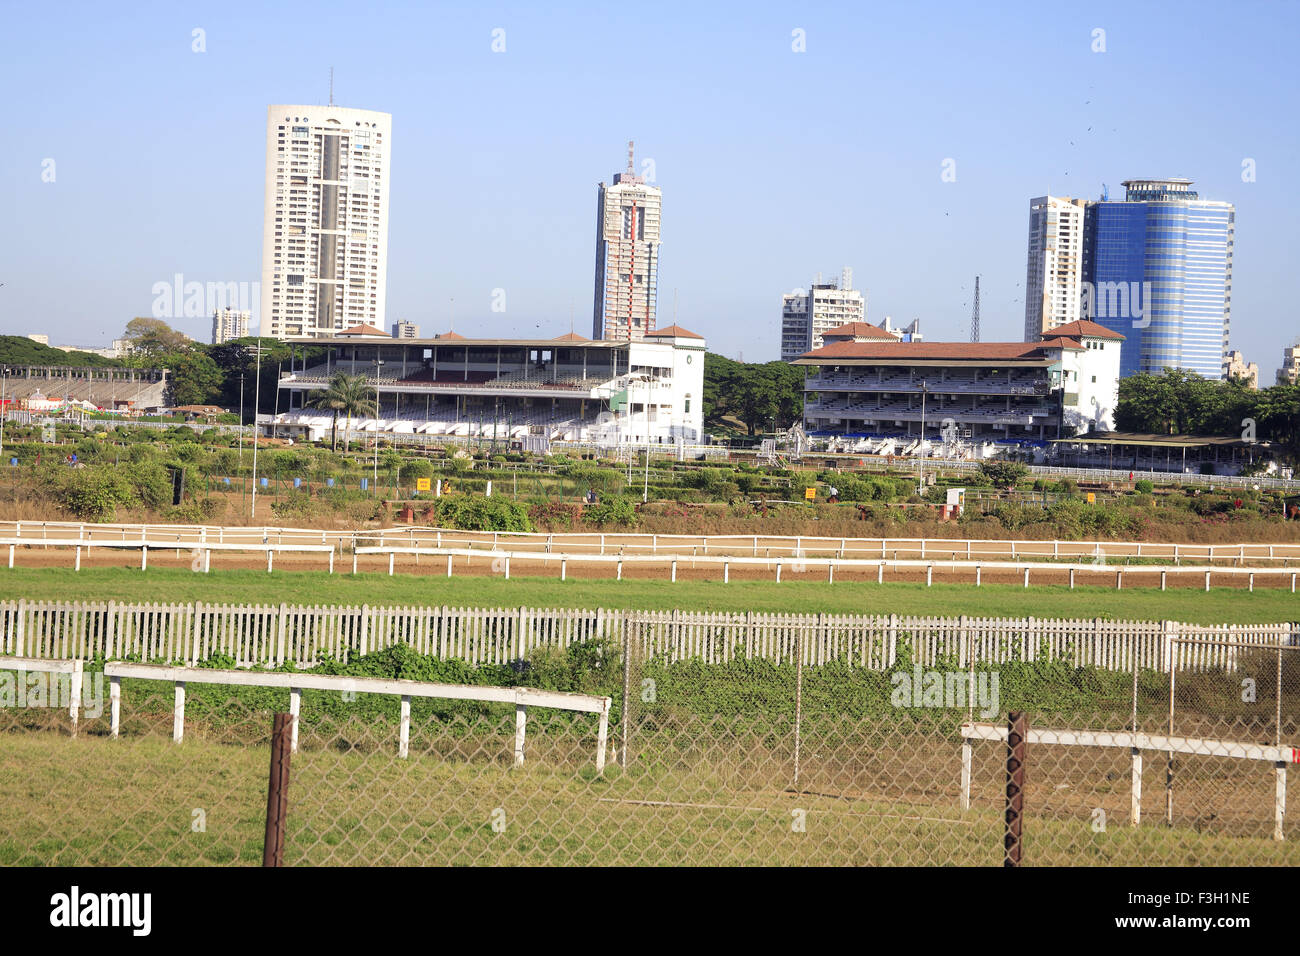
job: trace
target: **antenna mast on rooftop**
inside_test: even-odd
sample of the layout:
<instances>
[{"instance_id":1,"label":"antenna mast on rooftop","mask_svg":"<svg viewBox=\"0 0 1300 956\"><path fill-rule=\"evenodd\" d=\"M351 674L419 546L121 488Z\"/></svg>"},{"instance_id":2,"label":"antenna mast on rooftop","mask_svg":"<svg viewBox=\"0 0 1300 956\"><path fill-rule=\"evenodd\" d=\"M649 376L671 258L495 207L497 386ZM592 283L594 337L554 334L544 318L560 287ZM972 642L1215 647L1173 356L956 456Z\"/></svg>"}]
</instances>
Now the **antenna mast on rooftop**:
<instances>
[{"instance_id":1,"label":"antenna mast on rooftop","mask_svg":"<svg viewBox=\"0 0 1300 956\"><path fill-rule=\"evenodd\" d=\"M971 320L971 342L976 343L980 342L980 292L979 285L980 277L977 275L975 279L975 285L973 306Z\"/></svg>"},{"instance_id":2,"label":"antenna mast on rooftop","mask_svg":"<svg viewBox=\"0 0 1300 956\"><path fill-rule=\"evenodd\" d=\"M329 105L334 106L333 88L334 78L334 69L332 66L330 69L329 96Z\"/></svg>"}]
</instances>

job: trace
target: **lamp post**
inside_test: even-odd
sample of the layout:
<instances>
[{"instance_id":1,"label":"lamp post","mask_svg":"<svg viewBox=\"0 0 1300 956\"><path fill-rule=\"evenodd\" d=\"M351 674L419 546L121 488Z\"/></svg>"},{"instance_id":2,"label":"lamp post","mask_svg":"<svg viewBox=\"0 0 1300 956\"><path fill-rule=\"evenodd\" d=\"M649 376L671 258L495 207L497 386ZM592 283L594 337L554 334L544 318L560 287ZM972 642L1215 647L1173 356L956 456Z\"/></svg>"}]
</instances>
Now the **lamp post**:
<instances>
[{"instance_id":1,"label":"lamp post","mask_svg":"<svg viewBox=\"0 0 1300 956\"><path fill-rule=\"evenodd\" d=\"M376 399L375 422L374 454L373 477L376 496L378 492L377 467L378 459L379 420L380 410L380 371L383 364L385 364L384 359L376 357Z\"/></svg>"},{"instance_id":2,"label":"lamp post","mask_svg":"<svg viewBox=\"0 0 1300 956\"><path fill-rule=\"evenodd\" d=\"M257 418L260 401L260 356L264 350L260 344L252 347L255 357L255 387L254 420L253 478L250 508L250 520L254 519L255 515L257 484L258 432Z\"/></svg>"},{"instance_id":3,"label":"lamp post","mask_svg":"<svg viewBox=\"0 0 1300 956\"><path fill-rule=\"evenodd\" d=\"M919 448L919 480L918 495L923 496L925 492L924 473L924 460L925 456L924 445L925 437L924 433L925 429L925 414L927 391L927 383L924 379L921 384L922 397L921 416L921 432Z\"/></svg>"}]
</instances>

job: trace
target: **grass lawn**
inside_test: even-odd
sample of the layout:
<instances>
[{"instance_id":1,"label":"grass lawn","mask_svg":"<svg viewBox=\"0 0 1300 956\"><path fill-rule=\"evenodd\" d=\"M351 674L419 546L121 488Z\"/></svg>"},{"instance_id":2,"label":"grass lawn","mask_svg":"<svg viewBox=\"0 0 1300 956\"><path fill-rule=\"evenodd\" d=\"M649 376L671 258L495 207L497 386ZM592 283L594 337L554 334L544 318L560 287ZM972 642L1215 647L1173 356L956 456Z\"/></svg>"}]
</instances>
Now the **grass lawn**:
<instances>
[{"instance_id":1,"label":"grass lawn","mask_svg":"<svg viewBox=\"0 0 1300 956\"><path fill-rule=\"evenodd\" d=\"M504 606L610 608L922 615L1032 616L1046 618L1166 619L1205 624L1293 621L1300 619L1300 597L1284 589L1217 588L1207 593L1198 589L1112 588L990 584L977 588L970 584L869 583L785 581L778 585L770 581L681 581L674 583L645 579L610 580L472 576L358 574L327 575L323 572L220 570L204 576L185 569L153 568L143 572L126 568L48 569L0 569L0 600L257 603L499 607Z\"/></svg>"},{"instance_id":2,"label":"grass lawn","mask_svg":"<svg viewBox=\"0 0 1300 956\"><path fill-rule=\"evenodd\" d=\"M609 769L604 780L566 756L564 746L540 747L524 768L510 767L502 741L459 758L415 749L406 761L383 749L350 750L307 739L291 764L286 864L695 865L1000 865L1002 831L1000 798L990 783L974 809L962 814L955 801L956 766L949 765L942 791L907 792L859 779L853 794L802 792L728 779L727 759L656 760L640 770ZM225 744L196 737L177 747L164 738L126 736L116 741L87 733L75 741L51 731L0 734L0 865L257 865L261 860L268 750L260 743ZM1241 835L1201 830L1196 824L1165 829L1157 814L1136 831L1119 814L1105 832L1094 832L1088 807L1060 813L1036 793L1026 807L1026 863L1042 865L1248 865L1300 863L1300 843L1268 840L1266 822ZM1088 797L1123 804L1123 794Z\"/></svg>"}]
</instances>

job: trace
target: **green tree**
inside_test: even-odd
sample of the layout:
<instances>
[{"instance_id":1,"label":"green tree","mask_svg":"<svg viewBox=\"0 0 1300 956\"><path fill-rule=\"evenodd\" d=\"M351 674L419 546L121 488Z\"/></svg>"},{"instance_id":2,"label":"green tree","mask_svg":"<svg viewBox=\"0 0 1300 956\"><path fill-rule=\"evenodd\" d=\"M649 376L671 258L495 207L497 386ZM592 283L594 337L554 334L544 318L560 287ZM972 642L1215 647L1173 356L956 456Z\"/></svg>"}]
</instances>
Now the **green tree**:
<instances>
[{"instance_id":1,"label":"green tree","mask_svg":"<svg viewBox=\"0 0 1300 956\"><path fill-rule=\"evenodd\" d=\"M155 363L169 370L169 397L173 405L213 404L221 398L223 379L221 368L200 348L195 348L157 356Z\"/></svg>"},{"instance_id":2,"label":"green tree","mask_svg":"<svg viewBox=\"0 0 1300 956\"><path fill-rule=\"evenodd\" d=\"M332 412L331 438L332 448L337 448L337 423L340 413L347 416L345 431L345 448L349 441L350 425L353 416L364 417L375 413L374 390L363 375L350 375L339 371L333 376L325 389L310 393L307 403L309 407Z\"/></svg>"},{"instance_id":3,"label":"green tree","mask_svg":"<svg viewBox=\"0 0 1300 956\"><path fill-rule=\"evenodd\" d=\"M188 348L194 343L184 334L173 329L163 320L150 317L135 317L127 323L123 336L130 343L132 352L145 356L175 353Z\"/></svg>"}]
</instances>

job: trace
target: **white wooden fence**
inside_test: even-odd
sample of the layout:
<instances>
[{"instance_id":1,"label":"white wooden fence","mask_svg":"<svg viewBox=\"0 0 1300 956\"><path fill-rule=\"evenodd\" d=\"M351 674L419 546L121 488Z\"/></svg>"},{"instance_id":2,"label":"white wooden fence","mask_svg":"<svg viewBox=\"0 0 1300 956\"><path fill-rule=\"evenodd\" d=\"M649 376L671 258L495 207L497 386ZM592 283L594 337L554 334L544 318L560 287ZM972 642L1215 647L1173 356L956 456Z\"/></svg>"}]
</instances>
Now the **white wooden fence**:
<instances>
[{"instance_id":1,"label":"white wooden fence","mask_svg":"<svg viewBox=\"0 0 1300 956\"><path fill-rule=\"evenodd\" d=\"M227 654L239 667L293 663L306 668L327 657L339 659L404 643L419 653L480 664L501 664L527 657L539 648L563 649L575 643L603 639L622 649L625 640L639 655L722 663L743 657L817 665L834 661L876 670L891 667L908 646L915 663L1000 663L1013 660L1062 659L1076 665L1110 669L1208 669L1234 666L1243 645L1300 645L1300 623L1202 626L1172 621L1116 621L1101 619L1061 619L623 610L607 609L406 607L42 602L0 601L0 654L47 659L133 658L138 660L194 663ZM1202 641L1195 655L1176 651L1189 638Z\"/></svg>"},{"instance_id":2,"label":"white wooden fence","mask_svg":"<svg viewBox=\"0 0 1300 956\"><path fill-rule=\"evenodd\" d=\"M104 669L110 680L110 735L115 738L121 734L121 679L129 678L164 681L174 684L173 742L183 742L186 690L189 683L286 688L290 690L291 750L297 751L301 697L303 689L393 695L401 697L398 756L404 759L409 756L410 704L412 697L514 703L516 710L514 761L517 766L524 764L527 714L529 706L597 714L599 719L595 760L597 774L603 773L606 759L608 721L612 698L531 688L444 684L408 680L328 675L257 672L110 662Z\"/></svg>"}]
</instances>

